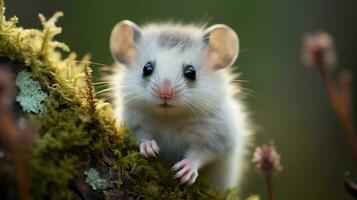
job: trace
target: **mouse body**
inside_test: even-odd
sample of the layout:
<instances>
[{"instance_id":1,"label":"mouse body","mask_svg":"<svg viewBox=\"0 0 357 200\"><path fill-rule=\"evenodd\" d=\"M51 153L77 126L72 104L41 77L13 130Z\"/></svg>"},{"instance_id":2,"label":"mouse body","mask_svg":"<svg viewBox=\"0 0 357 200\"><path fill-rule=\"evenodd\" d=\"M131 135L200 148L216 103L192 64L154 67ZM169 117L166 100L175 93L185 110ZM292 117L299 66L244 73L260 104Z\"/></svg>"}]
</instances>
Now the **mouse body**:
<instances>
[{"instance_id":1,"label":"mouse body","mask_svg":"<svg viewBox=\"0 0 357 200\"><path fill-rule=\"evenodd\" d=\"M118 65L117 70L111 78L114 89L114 101L115 113L118 123L125 123L131 130L140 147L140 152L146 157L160 157L172 164L172 168L176 173L175 177L180 179L181 183L194 184L199 172L206 175L219 188L223 190L236 187L240 177L242 159L246 149L246 143L251 131L248 123L247 114L240 98L239 86L232 83L236 76L230 68L237 58L239 50L239 42L238 37L232 29L225 25L215 25L207 28L199 26L167 23L151 24L141 27L130 21L125 20L118 23L113 29L110 41L111 52Z\"/></svg>"}]
</instances>

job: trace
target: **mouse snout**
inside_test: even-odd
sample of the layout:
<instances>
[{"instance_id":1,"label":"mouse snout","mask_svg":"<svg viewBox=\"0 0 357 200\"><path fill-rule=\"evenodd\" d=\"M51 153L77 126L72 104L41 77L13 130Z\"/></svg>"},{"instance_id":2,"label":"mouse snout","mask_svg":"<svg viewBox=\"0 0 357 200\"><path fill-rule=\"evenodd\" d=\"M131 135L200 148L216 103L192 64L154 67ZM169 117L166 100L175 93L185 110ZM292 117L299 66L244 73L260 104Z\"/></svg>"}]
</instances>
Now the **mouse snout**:
<instances>
[{"instance_id":1,"label":"mouse snout","mask_svg":"<svg viewBox=\"0 0 357 200\"><path fill-rule=\"evenodd\" d=\"M163 99L171 99L172 97L172 91L171 87L167 87L160 89L160 98Z\"/></svg>"},{"instance_id":2,"label":"mouse snout","mask_svg":"<svg viewBox=\"0 0 357 200\"><path fill-rule=\"evenodd\" d=\"M161 99L167 100L172 98L173 97L173 93L171 83L169 80L165 80L162 87L159 90L159 95Z\"/></svg>"}]
</instances>

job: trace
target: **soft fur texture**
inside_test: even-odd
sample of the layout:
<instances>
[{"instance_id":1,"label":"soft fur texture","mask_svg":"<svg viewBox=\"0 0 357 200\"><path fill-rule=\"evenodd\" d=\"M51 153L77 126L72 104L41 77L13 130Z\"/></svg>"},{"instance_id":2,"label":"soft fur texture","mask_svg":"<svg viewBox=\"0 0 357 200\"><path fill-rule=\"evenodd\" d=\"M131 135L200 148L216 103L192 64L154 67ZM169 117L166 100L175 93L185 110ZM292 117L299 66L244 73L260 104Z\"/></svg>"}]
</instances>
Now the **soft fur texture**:
<instances>
[{"instance_id":1,"label":"soft fur texture","mask_svg":"<svg viewBox=\"0 0 357 200\"><path fill-rule=\"evenodd\" d=\"M141 152L146 156L153 156L157 154L174 165L173 170L177 171L176 175L182 182L193 183L198 175L198 169L209 177L216 186L222 189L236 187L240 176L242 156L245 151L246 141L250 131L248 125L245 111L239 98L239 88L232 83L234 76L229 67L237 58L239 45L238 38L233 30L224 25L216 25L206 29L198 26L173 24L150 24L141 28L129 21L122 21L113 30L111 38L111 49L114 57L118 62L118 70L112 78L112 82L114 86L115 112L119 122L125 122L128 127L132 129L135 137L140 142ZM162 107L163 100L159 98L158 92L164 81L171 83L174 93L173 98L167 101L170 107ZM197 80L188 80L183 73L183 68L188 65L192 65L196 71ZM149 61L154 63L154 73L147 77L143 77L143 66Z\"/></svg>"}]
</instances>

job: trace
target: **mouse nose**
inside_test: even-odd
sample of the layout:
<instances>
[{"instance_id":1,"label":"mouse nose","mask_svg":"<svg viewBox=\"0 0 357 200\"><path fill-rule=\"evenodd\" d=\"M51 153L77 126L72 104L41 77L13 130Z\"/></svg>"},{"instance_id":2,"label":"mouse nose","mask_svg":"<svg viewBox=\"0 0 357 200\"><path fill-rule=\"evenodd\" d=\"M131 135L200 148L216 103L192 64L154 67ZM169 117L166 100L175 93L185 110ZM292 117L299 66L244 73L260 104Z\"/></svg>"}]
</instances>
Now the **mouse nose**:
<instances>
[{"instance_id":1,"label":"mouse nose","mask_svg":"<svg viewBox=\"0 0 357 200\"><path fill-rule=\"evenodd\" d=\"M172 88L170 87L162 87L164 88L160 89L160 98L166 100L171 99L173 95L172 94Z\"/></svg>"},{"instance_id":2,"label":"mouse nose","mask_svg":"<svg viewBox=\"0 0 357 200\"><path fill-rule=\"evenodd\" d=\"M159 93L160 98L166 100L170 99L174 96L173 95L172 89L170 81L166 80L165 80L163 84L162 88L160 88Z\"/></svg>"}]
</instances>

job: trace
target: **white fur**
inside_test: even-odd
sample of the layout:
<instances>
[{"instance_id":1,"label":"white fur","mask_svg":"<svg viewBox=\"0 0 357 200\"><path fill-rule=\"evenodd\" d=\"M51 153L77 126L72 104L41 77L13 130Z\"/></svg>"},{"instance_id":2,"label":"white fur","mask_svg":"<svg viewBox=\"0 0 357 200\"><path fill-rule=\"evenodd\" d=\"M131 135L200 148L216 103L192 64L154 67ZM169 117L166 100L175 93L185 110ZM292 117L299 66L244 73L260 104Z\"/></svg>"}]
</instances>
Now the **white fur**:
<instances>
[{"instance_id":1,"label":"white fur","mask_svg":"<svg viewBox=\"0 0 357 200\"><path fill-rule=\"evenodd\" d=\"M245 150L246 140L250 132L247 121L246 113L240 99L237 86L232 83L234 77L228 68L216 70L207 66L205 59L207 55L207 49L203 39L204 29L196 26L186 26L166 24L152 24L141 29L141 38L136 42L137 58L128 66L119 65L118 70L113 77L115 104L115 113L119 123L125 122L127 126L133 130L135 138L140 141L149 140L155 140L159 146L160 156L173 164L178 162L185 158L189 157L195 160L194 165L210 178L217 187L224 189L236 187L240 177L242 156ZM160 46L160 35L163 31L170 32L170 34L177 34L188 35L191 40L190 44L183 48L181 43L171 48ZM162 85L163 80L169 80L173 85L175 94L173 99L168 101L172 108L162 108L158 106L162 101L158 95L158 87ZM183 65L193 65L197 73L197 79L190 84L183 74ZM148 60L155 62L154 73L145 81L142 74L143 67Z\"/></svg>"}]
</instances>

